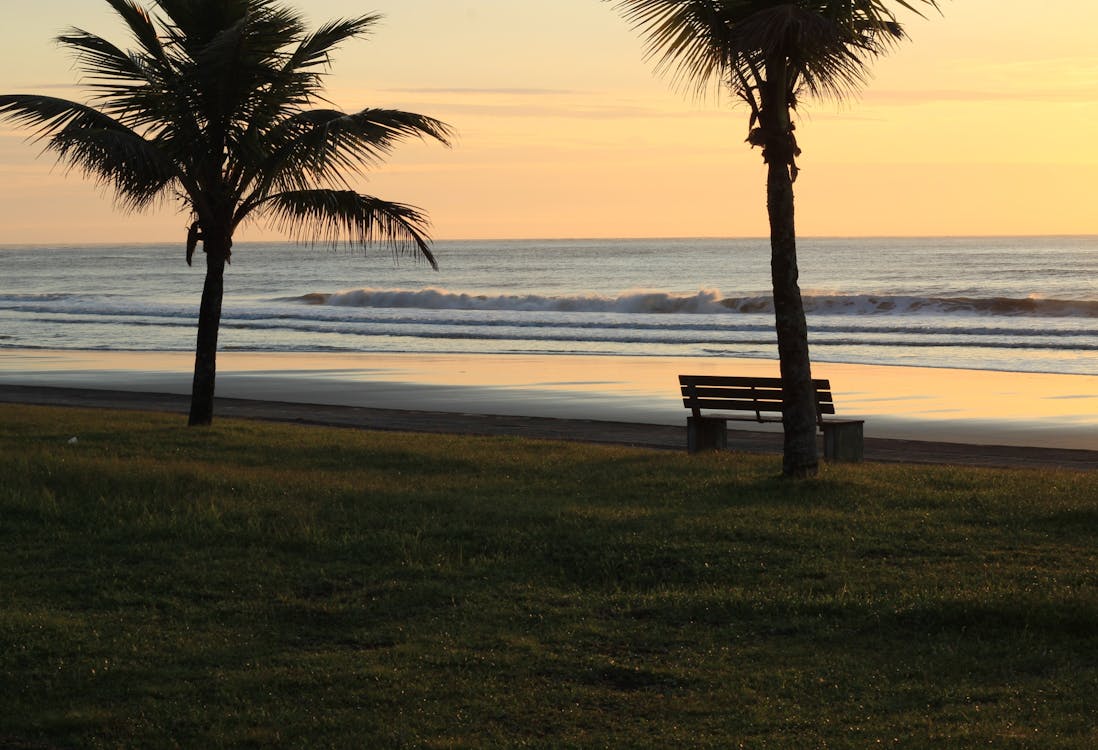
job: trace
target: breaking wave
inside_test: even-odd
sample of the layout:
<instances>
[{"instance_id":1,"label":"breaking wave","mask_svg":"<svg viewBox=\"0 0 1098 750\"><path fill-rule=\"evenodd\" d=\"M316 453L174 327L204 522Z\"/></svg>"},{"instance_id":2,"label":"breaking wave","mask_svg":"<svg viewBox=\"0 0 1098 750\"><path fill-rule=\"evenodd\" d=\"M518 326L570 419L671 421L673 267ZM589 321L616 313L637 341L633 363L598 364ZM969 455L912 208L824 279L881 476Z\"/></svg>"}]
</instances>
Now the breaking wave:
<instances>
[{"instance_id":1,"label":"breaking wave","mask_svg":"<svg viewBox=\"0 0 1098 750\"><path fill-rule=\"evenodd\" d=\"M598 312L671 314L716 313L725 311L719 293L714 290L703 290L691 295L676 295L663 292L631 291L612 297L593 295L550 296L533 294L523 295L494 295L453 292L443 289L430 288L421 290L394 290L364 289L344 291L332 294L307 294L300 300L308 303L341 306L387 308L407 308L449 310L498 310L561 312Z\"/></svg>"},{"instance_id":2,"label":"breaking wave","mask_svg":"<svg viewBox=\"0 0 1098 750\"><path fill-rule=\"evenodd\" d=\"M517 295L464 293L435 288L415 290L365 288L331 293L310 293L294 300L310 304L347 307L443 310L467 310L622 313L647 314L707 314L730 313L750 314L773 313L773 305L770 296L723 297L717 290L701 290L693 294L677 294L655 291L628 291L616 296L586 295ZM1029 298L927 297L907 296L806 294L803 298L807 313L836 315L965 315L1033 317L1098 318L1098 301Z\"/></svg>"}]
</instances>

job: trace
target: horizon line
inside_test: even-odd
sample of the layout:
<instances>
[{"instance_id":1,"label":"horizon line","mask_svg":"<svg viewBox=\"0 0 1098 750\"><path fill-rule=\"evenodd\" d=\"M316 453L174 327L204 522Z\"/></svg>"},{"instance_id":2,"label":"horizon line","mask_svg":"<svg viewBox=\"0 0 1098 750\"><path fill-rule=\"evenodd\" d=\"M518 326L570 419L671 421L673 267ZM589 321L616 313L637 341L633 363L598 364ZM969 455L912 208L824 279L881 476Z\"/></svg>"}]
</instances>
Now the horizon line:
<instances>
[{"instance_id":1,"label":"horizon line","mask_svg":"<svg viewBox=\"0 0 1098 750\"><path fill-rule=\"evenodd\" d=\"M634 241L736 240L769 241L769 237L762 235L646 235L627 236L606 235L574 236L442 237L431 240L431 244L455 242L567 242ZM798 235L797 240L905 240L1040 238L1098 238L1098 232L1056 232L1050 233L982 233L960 234L874 234L860 235L824 234ZM0 248L56 246L79 246L90 247L108 245L167 245L184 244L178 239L141 240L99 240L93 241L47 240L0 242ZM235 241L234 245L280 244L298 245L359 246L357 242L345 240L309 239L297 240L286 238L252 239ZM385 247L391 244L384 241L365 243L369 247Z\"/></svg>"}]
</instances>

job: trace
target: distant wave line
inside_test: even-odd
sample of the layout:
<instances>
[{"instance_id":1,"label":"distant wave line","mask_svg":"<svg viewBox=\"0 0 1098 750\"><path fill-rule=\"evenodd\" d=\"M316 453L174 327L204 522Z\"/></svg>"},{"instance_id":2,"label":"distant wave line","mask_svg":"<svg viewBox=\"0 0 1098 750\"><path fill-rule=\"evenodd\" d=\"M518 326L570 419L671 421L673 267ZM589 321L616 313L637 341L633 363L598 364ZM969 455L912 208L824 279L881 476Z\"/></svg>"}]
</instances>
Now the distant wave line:
<instances>
[{"instance_id":1,"label":"distant wave line","mask_svg":"<svg viewBox=\"0 0 1098 750\"><path fill-rule=\"evenodd\" d=\"M504 342L532 345L538 343L582 343L602 345L616 345L736 347L771 346L776 343L773 335L753 337L673 336L631 336L619 329L608 330L605 336L570 335L565 331L545 329L534 335L519 335L503 331L456 331L375 329L363 327L356 330L307 330L298 332L340 336L352 340L383 338L391 341L403 339L412 340ZM918 340L870 339L853 336L831 338L810 336L810 344L816 350L865 347L888 350L899 349L931 349L961 347L973 350L1091 352L1098 352L1098 343L1080 342L1065 346L1057 341L988 339L978 338L946 337L935 340ZM374 350L350 344L332 347L314 341L308 344L296 344L289 348L312 351L344 348L349 351ZM19 348L41 348L36 343L9 341L0 336L0 349ZM271 330L267 327L224 321L223 330ZM108 350L127 350L134 347L135 342L129 341L117 345L91 346Z\"/></svg>"},{"instance_id":2,"label":"distant wave line","mask_svg":"<svg viewBox=\"0 0 1098 750\"><path fill-rule=\"evenodd\" d=\"M770 296L724 297L716 290L700 290L692 295L655 291L628 291L616 296L588 295L517 295L458 292L435 288L416 290L363 288L330 293L311 293L289 300L315 305L378 308L411 308L441 310L501 310L536 312L581 312L661 314L773 313L773 304ZM894 314L898 315L931 314L969 314L998 316L1098 318L1098 301L1049 299L1037 297L1018 298L996 297L926 297L895 295L852 295L806 294L803 298L807 313L842 315Z\"/></svg>"},{"instance_id":3,"label":"distant wave line","mask_svg":"<svg viewBox=\"0 0 1098 750\"><path fill-rule=\"evenodd\" d=\"M479 337L478 330L509 329L514 331L513 335L495 334L505 338L538 338L537 329L565 330L587 332L606 332L607 336L590 335L591 340L603 340L619 331L675 334L674 339L682 342L707 341L734 333L773 336L773 324L648 324L630 321L584 321L573 318L565 320L465 319L401 317L346 317L318 318L307 315L292 315L239 311L225 313L222 325L243 329L295 331L299 332L402 335L410 329L441 338ZM1067 342L1098 337L1098 328L1057 330L991 326L928 326L864 325L852 320L850 325L810 324L810 335L815 340L828 341L832 335L855 337L866 343L879 341L878 336L892 337L905 336L914 346L922 338L951 336L966 342L981 338L1043 339L1053 336L1064 349L1079 348ZM135 312L124 325L139 327L191 328L196 324L192 314L151 314L147 311ZM70 325L95 325L115 322L129 315L125 312L114 310L108 312L52 313L42 322ZM637 340L656 340L649 336L640 336Z\"/></svg>"},{"instance_id":4,"label":"distant wave line","mask_svg":"<svg viewBox=\"0 0 1098 750\"><path fill-rule=\"evenodd\" d=\"M718 314L773 315L773 305L770 296L723 297L716 290L701 290L694 294L642 291L626 292L616 296L584 295L499 295L452 292L441 289L395 290L360 289L333 293L312 293L296 297L276 299L271 302L303 303L325 310L325 318L339 308L350 310L418 310L439 312L584 313L631 315L713 315ZM918 297L914 296L807 294L803 299L808 314L835 316L926 318L935 315L960 319L978 316L1024 319L1029 318L1098 319L1098 301L1034 298ZM187 304L127 303L110 298L58 294L54 295L0 295L0 310L49 314L91 314L111 316L194 317L193 307ZM246 317L318 318L318 314L268 309L253 310L226 308L226 313ZM691 325L661 322L657 325ZM644 325L637 320L629 325Z\"/></svg>"},{"instance_id":5,"label":"distant wave line","mask_svg":"<svg viewBox=\"0 0 1098 750\"><path fill-rule=\"evenodd\" d=\"M430 288L419 290L392 290L370 289L349 290L333 293L311 293L297 299L308 304L359 307L438 309L455 310L500 310L530 312L604 312L669 314L725 312L719 292L712 290L702 290L692 295L682 295L653 291L630 291L614 297L598 295L577 295L555 296L533 294L517 295L497 295L448 291L443 289Z\"/></svg>"}]
</instances>

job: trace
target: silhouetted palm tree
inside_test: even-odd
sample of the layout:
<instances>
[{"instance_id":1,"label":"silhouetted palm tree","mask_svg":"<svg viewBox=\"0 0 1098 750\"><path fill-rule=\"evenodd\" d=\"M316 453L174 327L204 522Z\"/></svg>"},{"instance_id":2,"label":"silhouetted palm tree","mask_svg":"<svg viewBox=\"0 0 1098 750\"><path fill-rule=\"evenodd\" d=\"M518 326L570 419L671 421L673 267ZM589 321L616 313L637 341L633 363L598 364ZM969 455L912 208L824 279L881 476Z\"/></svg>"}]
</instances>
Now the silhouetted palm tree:
<instances>
[{"instance_id":1,"label":"silhouetted palm tree","mask_svg":"<svg viewBox=\"0 0 1098 750\"><path fill-rule=\"evenodd\" d=\"M380 17L372 15L330 22L310 32L300 14L271 0L152 0L156 17L131 0L105 0L124 21L137 48L129 52L94 34L74 28L57 39L72 51L94 95L89 105L40 95L0 95L0 116L31 128L57 159L113 189L122 208L141 211L175 199L191 214L186 250L187 264L201 241L207 266L199 316L190 425L209 424L212 420L217 348L225 266L229 261L235 230L247 219L265 216L296 238L387 243L395 253L409 252L437 266L429 248L426 216L414 207L359 194L350 181L381 161L401 139L429 137L447 144L449 127L435 119L400 111L369 108L350 114L324 107L321 84L333 50L343 41L366 34Z\"/></svg>"},{"instance_id":2,"label":"silhouetted palm tree","mask_svg":"<svg viewBox=\"0 0 1098 750\"><path fill-rule=\"evenodd\" d=\"M817 473L816 414L804 310L799 289L792 185L797 176L798 149L792 116L802 93L844 99L866 79L869 61L906 36L890 4L915 12L919 4L937 8L937 0L713 0L612 0L625 19L646 37L648 55L657 58L660 72L671 71L702 91L714 84L728 87L750 110L748 143L762 148L762 157L768 166L767 205L771 232L772 281L781 373L786 399L783 409L784 443L783 475L799 478Z\"/></svg>"}]
</instances>

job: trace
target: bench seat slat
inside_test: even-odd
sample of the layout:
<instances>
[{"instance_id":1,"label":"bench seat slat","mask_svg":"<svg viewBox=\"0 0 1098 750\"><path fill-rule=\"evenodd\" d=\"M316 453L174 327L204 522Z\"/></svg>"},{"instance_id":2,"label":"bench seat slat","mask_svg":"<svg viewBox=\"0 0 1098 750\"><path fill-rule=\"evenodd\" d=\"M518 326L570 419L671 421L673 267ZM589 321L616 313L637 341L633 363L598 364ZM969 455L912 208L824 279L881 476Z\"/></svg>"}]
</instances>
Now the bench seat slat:
<instances>
[{"instance_id":1,"label":"bench seat slat","mask_svg":"<svg viewBox=\"0 0 1098 750\"><path fill-rule=\"evenodd\" d=\"M680 385L726 386L739 386L782 389L782 378L766 377L697 375L679 375ZM818 389L830 390L830 384L828 379L814 379L813 383Z\"/></svg>"},{"instance_id":2,"label":"bench seat slat","mask_svg":"<svg viewBox=\"0 0 1098 750\"><path fill-rule=\"evenodd\" d=\"M738 411L782 412L782 405L781 401L763 401L693 398L683 398L684 408L693 409L698 409ZM817 412L822 415L832 415L836 414L834 405L830 403L818 403Z\"/></svg>"},{"instance_id":3,"label":"bench seat slat","mask_svg":"<svg viewBox=\"0 0 1098 750\"><path fill-rule=\"evenodd\" d=\"M782 397L782 389L762 389L695 386L683 386L682 391L685 397L740 399L756 400L781 401Z\"/></svg>"},{"instance_id":4,"label":"bench seat slat","mask_svg":"<svg viewBox=\"0 0 1098 750\"><path fill-rule=\"evenodd\" d=\"M701 375L679 375L680 383L685 384L697 384L728 386L742 386L781 387L781 378L763 377L731 376Z\"/></svg>"},{"instance_id":5,"label":"bench seat slat","mask_svg":"<svg viewBox=\"0 0 1098 750\"><path fill-rule=\"evenodd\" d=\"M749 400L732 400L684 399L685 408L733 411L743 411L782 412L781 402L756 402Z\"/></svg>"}]
</instances>

